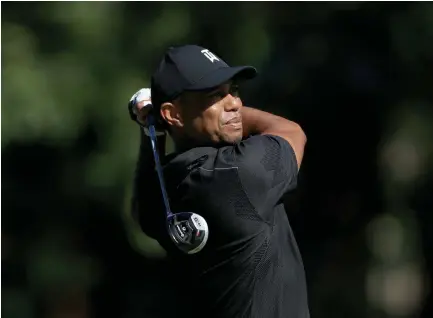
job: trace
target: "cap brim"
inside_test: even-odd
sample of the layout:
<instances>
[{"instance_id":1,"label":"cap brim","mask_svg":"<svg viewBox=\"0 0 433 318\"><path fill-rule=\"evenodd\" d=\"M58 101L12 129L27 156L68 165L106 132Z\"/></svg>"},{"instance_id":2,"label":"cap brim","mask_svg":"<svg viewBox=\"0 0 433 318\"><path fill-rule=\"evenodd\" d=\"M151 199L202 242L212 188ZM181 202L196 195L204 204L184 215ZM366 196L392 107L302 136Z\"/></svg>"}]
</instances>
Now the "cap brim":
<instances>
[{"instance_id":1,"label":"cap brim","mask_svg":"<svg viewBox=\"0 0 433 318\"><path fill-rule=\"evenodd\" d=\"M246 80L254 78L257 74L257 70L251 66L239 66L237 67L224 67L216 70L202 78L202 79L193 85L187 88L187 90L203 90L208 89L219 86L232 79Z\"/></svg>"}]
</instances>

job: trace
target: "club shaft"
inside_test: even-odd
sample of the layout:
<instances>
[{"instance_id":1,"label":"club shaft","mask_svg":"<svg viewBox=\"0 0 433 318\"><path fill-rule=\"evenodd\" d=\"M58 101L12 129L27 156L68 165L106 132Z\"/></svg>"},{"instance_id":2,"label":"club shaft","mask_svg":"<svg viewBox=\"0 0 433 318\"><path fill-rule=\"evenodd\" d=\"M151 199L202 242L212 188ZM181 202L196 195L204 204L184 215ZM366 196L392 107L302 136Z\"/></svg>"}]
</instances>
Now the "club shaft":
<instances>
[{"instance_id":1,"label":"club shaft","mask_svg":"<svg viewBox=\"0 0 433 318\"><path fill-rule=\"evenodd\" d=\"M160 186L166 211L167 216L171 216L172 214L166 189L161 165L158 150L158 145L157 141L156 132L154 125L150 125L148 128L150 136L153 154L155 161L155 165L157 172Z\"/></svg>"}]
</instances>

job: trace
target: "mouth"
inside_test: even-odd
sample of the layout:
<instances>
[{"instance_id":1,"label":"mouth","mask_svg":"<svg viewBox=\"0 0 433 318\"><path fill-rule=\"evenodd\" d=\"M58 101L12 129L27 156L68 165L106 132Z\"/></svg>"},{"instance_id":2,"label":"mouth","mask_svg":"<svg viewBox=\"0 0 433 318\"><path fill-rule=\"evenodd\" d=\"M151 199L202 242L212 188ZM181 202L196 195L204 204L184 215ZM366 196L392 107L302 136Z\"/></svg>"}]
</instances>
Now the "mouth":
<instances>
[{"instance_id":1,"label":"mouth","mask_svg":"<svg viewBox=\"0 0 433 318\"><path fill-rule=\"evenodd\" d=\"M233 130L239 131L242 130L242 117L240 116L236 116L238 117L235 117L226 122L223 126L228 129Z\"/></svg>"},{"instance_id":2,"label":"mouth","mask_svg":"<svg viewBox=\"0 0 433 318\"><path fill-rule=\"evenodd\" d=\"M225 125L229 125L242 123L242 119L241 116L236 116L238 117L235 117L226 122Z\"/></svg>"}]
</instances>

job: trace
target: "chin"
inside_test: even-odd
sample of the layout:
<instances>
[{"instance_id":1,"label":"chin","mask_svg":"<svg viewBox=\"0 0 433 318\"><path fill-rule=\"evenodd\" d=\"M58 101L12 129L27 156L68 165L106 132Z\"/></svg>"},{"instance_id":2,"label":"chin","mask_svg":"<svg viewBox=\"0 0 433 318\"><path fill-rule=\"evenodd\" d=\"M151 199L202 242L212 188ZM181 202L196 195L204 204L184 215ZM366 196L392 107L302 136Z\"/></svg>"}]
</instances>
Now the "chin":
<instances>
[{"instance_id":1,"label":"chin","mask_svg":"<svg viewBox=\"0 0 433 318\"><path fill-rule=\"evenodd\" d=\"M234 144L239 143L242 139L242 134L235 134L237 135L226 136L225 135L223 139L222 137L222 141L226 144Z\"/></svg>"}]
</instances>

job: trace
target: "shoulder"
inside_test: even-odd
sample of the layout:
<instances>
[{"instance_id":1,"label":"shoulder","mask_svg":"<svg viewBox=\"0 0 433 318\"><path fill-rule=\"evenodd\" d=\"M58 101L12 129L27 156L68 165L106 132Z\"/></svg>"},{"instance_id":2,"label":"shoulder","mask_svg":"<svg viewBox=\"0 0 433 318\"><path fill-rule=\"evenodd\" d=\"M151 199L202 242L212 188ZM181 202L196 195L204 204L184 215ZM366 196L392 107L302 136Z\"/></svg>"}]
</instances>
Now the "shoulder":
<instances>
[{"instance_id":1,"label":"shoulder","mask_svg":"<svg viewBox=\"0 0 433 318\"><path fill-rule=\"evenodd\" d=\"M289 142L279 136L271 135L256 135L245 139L238 143L230 146L223 147L219 149L216 155L217 161L229 166L240 167L245 167L261 165L267 170L275 170L277 163L284 163L292 165L296 162L296 158L295 153Z\"/></svg>"},{"instance_id":2,"label":"shoulder","mask_svg":"<svg viewBox=\"0 0 433 318\"><path fill-rule=\"evenodd\" d=\"M297 184L298 167L295 153L289 142L279 136L269 135L258 135L246 139L235 145L219 150L216 162L220 165L222 161L226 167L236 167L237 173L241 186L255 207L261 210L267 206L274 206L282 197L286 193L296 188Z\"/></svg>"}]
</instances>

